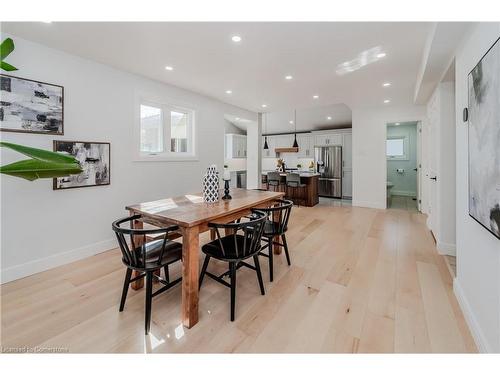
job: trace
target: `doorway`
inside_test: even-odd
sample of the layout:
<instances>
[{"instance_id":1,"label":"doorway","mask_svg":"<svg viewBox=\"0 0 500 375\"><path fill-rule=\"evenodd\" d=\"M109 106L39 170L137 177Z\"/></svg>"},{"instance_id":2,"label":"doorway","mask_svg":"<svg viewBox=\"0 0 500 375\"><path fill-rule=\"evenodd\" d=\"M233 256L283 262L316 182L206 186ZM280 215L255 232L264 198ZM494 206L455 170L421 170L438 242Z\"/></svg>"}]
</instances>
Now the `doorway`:
<instances>
[{"instance_id":1,"label":"doorway","mask_svg":"<svg viewBox=\"0 0 500 375\"><path fill-rule=\"evenodd\" d=\"M405 122L397 122L387 123L386 151L387 165L387 208L400 209L411 211L419 211L420 193L419 195L421 181L420 174L420 142L419 138L421 127L418 121L409 121Z\"/></svg>"}]
</instances>

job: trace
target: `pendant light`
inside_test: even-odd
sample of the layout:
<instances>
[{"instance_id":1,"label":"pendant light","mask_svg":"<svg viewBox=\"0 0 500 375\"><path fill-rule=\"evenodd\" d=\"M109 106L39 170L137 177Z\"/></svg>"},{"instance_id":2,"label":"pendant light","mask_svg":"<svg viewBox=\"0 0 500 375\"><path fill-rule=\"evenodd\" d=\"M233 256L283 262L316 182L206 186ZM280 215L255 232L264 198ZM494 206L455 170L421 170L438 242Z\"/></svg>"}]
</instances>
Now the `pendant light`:
<instances>
[{"instance_id":1,"label":"pendant light","mask_svg":"<svg viewBox=\"0 0 500 375\"><path fill-rule=\"evenodd\" d=\"M293 146L291 147L297 148L299 147L296 136L297 136L296 129L296 109L294 112L294 122L295 128L294 139Z\"/></svg>"},{"instance_id":2,"label":"pendant light","mask_svg":"<svg viewBox=\"0 0 500 375\"><path fill-rule=\"evenodd\" d=\"M269 149L267 141L267 135L265 135L265 140L263 149L266 150L268 150ZM263 114L265 115L265 124L264 122L265 129L264 129L267 134L267 113Z\"/></svg>"}]
</instances>

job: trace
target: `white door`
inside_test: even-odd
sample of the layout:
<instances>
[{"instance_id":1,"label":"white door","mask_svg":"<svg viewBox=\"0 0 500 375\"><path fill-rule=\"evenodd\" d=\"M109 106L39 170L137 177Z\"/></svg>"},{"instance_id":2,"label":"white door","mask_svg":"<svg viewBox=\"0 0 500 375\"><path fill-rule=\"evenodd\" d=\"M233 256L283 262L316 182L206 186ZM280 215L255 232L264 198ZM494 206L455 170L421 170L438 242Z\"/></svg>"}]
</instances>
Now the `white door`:
<instances>
[{"instance_id":1,"label":"white door","mask_svg":"<svg viewBox=\"0 0 500 375\"><path fill-rule=\"evenodd\" d=\"M429 110L428 139L429 151L428 149L429 157L429 167L426 177L428 180L429 191L428 214L429 214L428 221L428 225L436 239L439 232L439 223L438 186L438 161L439 133L437 127L439 124L439 97L436 95L431 102Z\"/></svg>"},{"instance_id":2,"label":"white door","mask_svg":"<svg viewBox=\"0 0 500 375\"><path fill-rule=\"evenodd\" d=\"M417 167L416 165L417 171L417 205L418 211L422 211L422 123L420 120L417 125Z\"/></svg>"}]
</instances>

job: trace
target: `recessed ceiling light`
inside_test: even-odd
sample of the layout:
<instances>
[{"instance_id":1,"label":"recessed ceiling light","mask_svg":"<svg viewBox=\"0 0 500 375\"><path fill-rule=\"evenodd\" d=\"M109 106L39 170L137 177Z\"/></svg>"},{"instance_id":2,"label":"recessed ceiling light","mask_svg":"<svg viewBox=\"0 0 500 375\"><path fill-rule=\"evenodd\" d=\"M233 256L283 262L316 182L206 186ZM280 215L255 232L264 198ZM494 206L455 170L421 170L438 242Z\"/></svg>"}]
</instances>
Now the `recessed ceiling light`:
<instances>
[{"instance_id":1,"label":"recessed ceiling light","mask_svg":"<svg viewBox=\"0 0 500 375\"><path fill-rule=\"evenodd\" d=\"M235 118L236 122L237 121L241 119L238 117Z\"/></svg>"},{"instance_id":2,"label":"recessed ceiling light","mask_svg":"<svg viewBox=\"0 0 500 375\"><path fill-rule=\"evenodd\" d=\"M386 53L380 53L375 56L378 58L382 58L386 56Z\"/></svg>"},{"instance_id":3,"label":"recessed ceiling light","mask_svg":"<svg viewBox=\"0 0 500 375\"><path fill-rule=\"evenodd\" d=\"M293 76L289 75L285 76L285 79L288 80L292 80L293 78Z\"/></svg>"},{"instance_id":4,"label":"recessed ceiling light","mask_svg":"<svg viewBox=\"0 0 500 375\"><path fill-rule=\"evenodd\" d=\"M164 68L168 71L172 71L173 69L173 67L171 66L167 66Z\"/></svg>"},{"instance_id":5,"label":"recessed ceiling light","mask_svg":"<svg viewBox=\"0 0 500 375\"><path fill-rule=\"evenodd\" d=\"M391 83L387 82L385 83L383 83L383 87L387 87L391 86Z\"/></svg>"},{"instance_id":6,"label":"recessed ceiling light","mask_svg":"<svg viewBox=\"0 0 500 375\"><path fill-rule=\"evenodd\" d=\"M242 38L240 36L236 35L232 36L231 40L234 42L239 43L237 42L241 42Z\"/></svg>"},{"instance_id":7,"label":"recessed ceiling light","mask_svg":"<svg viewBox=\"0 0 500 375\"><path fill-rule=\"evenodd\" d=\"M332 120L332 118L333 117L329 116L328 115L327 120Z\"/></svg>"},{"instance_id":8,"label":"recessed ceiling light","mask_svg":"<svg viewBox=\"0 0 500 375\"><path fill-rule=\"evenodd\" d=\"M232 90L226 90L226 92L225 90L226 94L232 94Z\"/></svg>"},{"instance_id":9,"label":"recessed ceiling light","mask_svg":"<svg viewBox=\"0 0 500 375\"><path fill-rule=\"evenodd\" d=\"M398 122L396 122L395 125L400 125L400 123Z\"/></svg>"},{"instance_id":10,"label":"recessed ceiling light","mask_svg":"<svg viewBox=\"0 0 500 375\"><path fill-rule=\"evenodd\" d=\"M288 122L291 124L293 124L293 121L291 120Z\"/></svg>"},{"instance_id":11,"label":"recessed ceiling light","mask_svg":"<svg viewBox=\"0 0 500 375\"><path fill-rule=\"evenodd\" d=\"M384 100L385 105L386 104L391 102L389 101L391 100L388 99Z\"/></svg>"},{"instance_id":12,"label":"recessed ceiling light","mask_svg":"<svg viewBox=\"0 0 500 375\"><path fill-rule=\"evenodd\" d=\"M47 23L48 24L52 23L52 21L40 21L43 23Z\"/></svg>"},{"instance_id":13,"label":"recessed ceiling light","mask_svg":"<svg viewBox=\"0 0 500 375\"><path fill-rule=\"evenodd\" d=\"M267 107L267 104L262 104L262 107L265 108Z\"/></svg>"},{"instance_id":14,"label":"recessed ceiling light","mask_svg":"<svg viewBox=\"0 0 500 375\"><path fill-rule=\"evenodd\" d=\"M313 99L317 99L320 97L317 95L313 95Z\"/></svg>"}]
</instances>

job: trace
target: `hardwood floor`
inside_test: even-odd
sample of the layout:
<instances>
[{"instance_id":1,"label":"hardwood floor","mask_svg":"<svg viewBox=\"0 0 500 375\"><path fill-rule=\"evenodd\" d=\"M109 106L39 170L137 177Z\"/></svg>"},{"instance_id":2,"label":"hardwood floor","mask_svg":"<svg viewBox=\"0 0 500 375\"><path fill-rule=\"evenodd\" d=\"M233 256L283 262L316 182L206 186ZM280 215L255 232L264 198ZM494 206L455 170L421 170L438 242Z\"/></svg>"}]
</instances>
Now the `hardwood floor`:
<instances>
[{"instance_id":1,"label":"hardwood floor","mask_svg":"<svg viewBox=\"0 0 500 375\"><path fill-rule=\"evenodd\" d=\"M389 201L388 207L391 208L396 209L400 209L412 211L417 211L417 202L413 197L405 196L393 195Z\"/></svg>"},{"instance_id":2,"label":"hardwood floor","mask_svg":"<svg viewBox=\"0 0 500 375\"><path fill-rule=\"evenodd\" d=\"M293 208L288 235L292 264L289 268L283 255L275 257L275 281L269 284L267 259L260 260L267 294L261 297L254 271L243 268L239 270L238 279L235 323L229 320L229 290L207 277L200 293L200 321L192 330L182 327L180 309L181 294L180 286L155 298L153 304L151 335L144 336L144 290L130 290L124 312L119 313L118 308L125 269L121 264L119 250L113 250L1 286L1 302L2 348L33 346L66 349L70 352L303 352L476 352L475 346L452 290L452 279L443 258L437 254L432 238L425 226L425 216L414 211L396 209L382 210L352 207L340 201L322 200L318 206ZM222 265L211 265L210 271L223 272ZM171 271L171 277L178 275L180 268Z\"/></svg>"}]
</instances>

